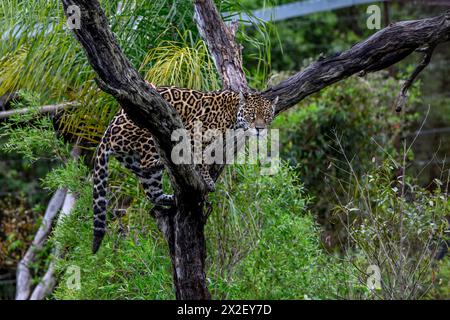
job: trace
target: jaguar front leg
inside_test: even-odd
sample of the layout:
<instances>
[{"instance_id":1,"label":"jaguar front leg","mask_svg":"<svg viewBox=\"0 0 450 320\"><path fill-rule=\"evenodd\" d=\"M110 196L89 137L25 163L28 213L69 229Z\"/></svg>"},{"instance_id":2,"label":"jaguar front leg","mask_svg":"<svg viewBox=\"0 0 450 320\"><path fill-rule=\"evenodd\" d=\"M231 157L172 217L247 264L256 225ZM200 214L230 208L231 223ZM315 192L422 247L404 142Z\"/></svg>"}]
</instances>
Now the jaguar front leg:
<instances>
[{"instance_id":1,"label":"jaguar front leg","mask_svg":"<svg viewBox=\"0 0 450 320\"><path fill-rule=\"evenodd\" d=\"M200 165L199 166L199 171L207 187L207 191L210 192L214 192L215 190L215 183L211 176L210 177L209 166L210 165L202 164Z\"/></svg>"}]
</instances>

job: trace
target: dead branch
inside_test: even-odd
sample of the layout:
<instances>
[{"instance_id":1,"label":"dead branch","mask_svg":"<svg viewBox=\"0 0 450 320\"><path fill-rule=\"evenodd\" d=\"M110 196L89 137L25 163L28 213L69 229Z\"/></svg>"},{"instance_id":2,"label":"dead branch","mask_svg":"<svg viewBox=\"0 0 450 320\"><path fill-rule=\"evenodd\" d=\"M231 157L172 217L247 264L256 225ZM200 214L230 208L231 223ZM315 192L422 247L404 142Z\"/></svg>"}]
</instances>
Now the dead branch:
<instances>
[{"instance_id":1,"label":"dead branch","mask_svg":"<svg viewBox=\"0 0 450 320\"><path fill-rule=\"evenodd\" d=\"M31 289L31 274L30 267L36 258L36 253L42 249L52 229L53 222L64 201L66 194L66 189L58 189L52 197L46 210L44 217L40 226L31 245L18 265L16 277L17 278L16 291L16 300L26 300L29 298Z\"/></svg>"},{"instance_id":2,"label":"dead branch","mask_svg":"<svg viewBox=\"0 0 450 320\"><path fill-rule=\"evenodd\" d=\"M423 59L420 63L415 69L409 78L405 82L402 87L398 96L395 103L395 108L396 112L400 112L406 104L409 90L419 74L427 67L431 60L432 55L435 48L434 44L427 47L420 51L424 53Z\"/></svg>"},{"instance_id":3,"label":"dead branch","mask_svg":"<svg viewBox=\"0 0 450 320\"><path fill-rule=\"evenodd\" d=\"M53 256L48 268L46 272L43 277L39 283L34 289L30 297L30 300L42 300L52 293L54 287L56 283L55 274L55 259L61 258L63 254L60 243L56 242L54 246L52 254ZM73 193L67 191L65 195L63 203L56 224L56 226L60 225L64 219L68 217L72 212L73 208L75 207L76 199ZM81 150L78 145L75 145L71 152L71 158L77 159L81 153Z\"/></svg>"},{"instance_id":4,"label":"dead branch","mask_svg":"<svg viewBox=\"0 0 450 320\"><path fill-rule=\"evenodd\" d=\"M7 118L13 115L17 115L30 113L31 112L46 113L50 113L69 108L80 105L76 102L67 102L65 103L58 104L52 105L47 105L36 108L24 108L5 111L0 112L0 120L3 119Z\"/></svg>"},{"instance_id":5,"label":"dead branch","mask_svg":"<svg viewBox=\"0 0 450 320\"><path fill-rule=\"evenodd\" d=\"M54 287L56 283L55 274L55 259L61 258L62 254L61 247L59 243L57 242L53 251L53 257L46 272L43 277L39 283L34 289L30 297L30 300L42 300L52 293ZM68 192L67 191L56 225L58 225L61 223L62 219L68 217L74 208L76 199L72 193Z\"/></svg>"},{"instance_id":6,"label":"dead branch","mask_svg":"<svg viewBox=\"0 0 450 320\"><path fill-rule=\"evenodd\" d=\"M33 292L30 297L30 300L42 300L49 295L50 295L56 283L56 280L54 276L55 262L56 261L51 261L50 263L47 271L43 277L40 282L33 291Z\"/></svg>"}]
</instances>

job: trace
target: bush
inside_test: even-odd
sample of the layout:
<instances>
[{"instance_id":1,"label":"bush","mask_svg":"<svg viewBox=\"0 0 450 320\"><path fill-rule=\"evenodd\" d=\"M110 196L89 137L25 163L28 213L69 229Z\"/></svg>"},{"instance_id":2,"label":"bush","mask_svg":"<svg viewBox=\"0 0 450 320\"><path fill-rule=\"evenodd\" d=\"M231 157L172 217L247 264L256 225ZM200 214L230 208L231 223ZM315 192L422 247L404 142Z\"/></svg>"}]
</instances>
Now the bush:
<instances>
[{"instance_id":1,"label":"bush","mask_svg":"<svg viewBox=\"0 0 450 320\"><path fill-rule=\"evenodd\" d=\"M224 178L224 182L214 196L214 201L220 211L211 216L207 229L210 253L210 274L213 280L212 287L213 293L220 298L243 299L272 299L335 298L345 290L345 279L348 279L348 273L341 264L325 254L321 247L318 229L313 218L306 209L309 200L295 172L284 164L274 176L261 176L257 166L230 167Z\"/></svg>"},{"instance_id":2,"label":"bush","mask_svg":"<svg viewBox=\"0 0 450 320\"><path fill-rule=\"evenodd\" d=\"M211 195L212 210L206 230L208 254L206 275L214 298L290 299L297 298L332 298L345 289L343 280L348 278L342 267L324 253L320 246L319 235L313 219L305 209L308 199L292 170L283 165L276 176L261 176L257 166L234 166L228 168L215 194ZM120 221L109 222L109 230L98 255L91 255L92 214L90 186L80 191L74 213L56 230L54 239L66 248L67 254L58 264L60 280L53 297L60 299L159 299L174 298L171 276L171 265L167 247L152 218L148 216L149 206L144 197L135 198L123 219L126 225L127 236L119 236ZM75 290L65 285L71 275L67 270L74 266L79 266L81 270L81 290Z\"/></svg>"},{"instance_id":3,"label":"bush","mask_svg":"<svg viewBox=\"0 0 450 320\"><path fill-rule=\"evenodd\" d=\"M56 188L66 183L64 177L68 177L71 187L70 191L76 195L77 201L71 215L63 220L56 229L53 238L53 242L57 242L64 248L67 253L63 258L57 260L57 268L59 276L59 283L52 297L58 299L169 299L174 298L171 288L172 279L170 259L168 255L168 249L153 220L149 215L149 205L139 187L138 183L130 173L119 171L113 175L110 185L112 192L118 192L120 197L112 199L112 206L118 209L124 204L117 200L131 197L122 195L117 188L129 186L127 190L133 194L125 217L113 219L108 218L108 232L101 249L97 254L93 255L91 250L92 234L92 188L90 178L86 173L90 170L78 161L77 165L70 163L59 171L57 175L53 173L46 179L45 184ZM80 270L81 287L77 289L65 283L71 283L72 272L75 268ZM127 173L127 177L120 183L115 180ZM117 161L113 161L112 168L118 165ZM123 231L122 224L127 226Z\"/></svg>"},{"instance_id":4,"label":"bush","mask_svg":"<svg viewBox=\"0 0 450 320\"><path fill-rule=\"evenodd\" d=\"M340 190L339 183L347 183L349 173L339 168L345 161L343 153L350 159L357 174L362 174L371 168L373 159L384 160L387 153L395 154L399 134L404 131L416 116L414 113L408 112L405 116L395 113L392 106L400 86L398 81L381 72L376 74L370 74L365 78L353 77L334 85L307 99L298 106L282 114L274 120L272 127L281 128L280 135L281 158L286 160L297 169L302 182L308 191L314 198L311 209L320 224L328 231L327 242L333 246L338 245L340 226L330 224L331 210L336 200L333 190ZM409 104L414 105L419 100L417 89L413 89L410 95ZM337 142L338 137L341 145L340 147Z\"/></svg>"}]
</instances>

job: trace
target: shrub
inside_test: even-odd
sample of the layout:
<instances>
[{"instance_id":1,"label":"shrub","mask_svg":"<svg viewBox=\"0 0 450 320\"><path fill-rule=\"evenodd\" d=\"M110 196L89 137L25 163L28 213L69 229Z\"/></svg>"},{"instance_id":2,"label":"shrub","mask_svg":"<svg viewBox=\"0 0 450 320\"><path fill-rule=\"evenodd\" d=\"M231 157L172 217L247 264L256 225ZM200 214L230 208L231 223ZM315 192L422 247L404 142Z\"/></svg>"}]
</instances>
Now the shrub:
<instances>
[{"instance_id":1,"label":"shrub","mask_svg":"<svg viewBox=\"0 0 450 320\"><path fill-rule=\"evenodd\" d=\"M305 193L296 173L286 165L282 165L274 176L261 176L257 166L230 167L219 189L212 198L217 208L211 216L207 229L209 249L209 274L214 295L221 298L242 299L272 299L335 298L345 290L346 280L349 280L348 271L336 260L326 255L322 249L317 226L306 208L309 198Z\"/></svg>"},{"instance_id":2,"label":"shrub","mask_svg":"<svg viewBox=\"0 0 450 320\"><path fill-rule=\"evenodd\" d=\"M340 199L341 205L336 207L336 212L346 224L350 240L348 251L349 256L359 273L360 281L365 283L369 276L366 268L371 265L376 266L380 271L380 285L369 294L368 298L387 299L418 299L424 297L435 283L434 275L439 271L435 258L440 246L449 239L446 233L448 226L446 216L450 210L450 201L446 193L439 189L431 192L415 185L413 180L405 173L404 168L393 161L383 163L369 172L361 178L356 177L350 163L349 169L354 180L352 187L346 189L346 199ZM448 290L448 280L445 289L441 287L443 291ZM442 185L441 181L436 181L436 185ZM445 272L441 275L445 278Z\"/></svg>"},{"instance_id":3,"label":"shrub","mask_svg":"<svg viewBox=\"0 0 450 320\"><path fill-rule=\"evenodd\" d=\"M276 176L261 176L257 166L235 166L227 168L216 193L211 195L212 211L206 229L208 254L207 265L207 277L214 298L251 298L255 299L270 298L334 298L338 291L345 290L343 279L349 278L340 265L321 250L318 231L312 218L305 209L308 200L293 170L283 164ZM135 198L122 221L126 224L126 236L119 235L120 221L109 222L109 230L98 255L91 255L92 214L91 209L91 186L80 190L74 213L56 230L54 239L66 248L67 254L58 263L60 280L53 297L60 299L159 299L174 298L171 282L171 265L167 247L152 218L148 216L149 205L143 196ZM81 270L81 290L75 290L65 285L71 274L65 271L72 266L79 266Z\"/></svg>"},{"instance_id":4,"label":"shrub","mask_svg":"<svg viewBox=\"0 0 450 320\"><path fill-rule=\"evenodd\" d=\"M281 158L286 160L298 170L302 182L314 199L311 205L311 209L320 224L327 230L328 236L327 242L335 246L339 240L340 225L330 224L331 210L335 201L334 190L340 190L339 183L347 183L348 175L346 171L339 168L345 161L343 154L347 155L352 162L354 169L358 175L362 174L370 168L373 159L385 159L386 152L394 154L399 134L404 131L416 116L413 112L405 116L395 113L392 106L400 86L399 82L381 72L376 74L370 74L365 78L353 77L325 89L301 103L298 107L291 109L277 117L271 127L280 128L280 136ZM413 105L418 101L418 93L416 89L411 91L409 103ZM337 144L336 136L339 137L341 146Z\"/></svg>"}]
</instances>

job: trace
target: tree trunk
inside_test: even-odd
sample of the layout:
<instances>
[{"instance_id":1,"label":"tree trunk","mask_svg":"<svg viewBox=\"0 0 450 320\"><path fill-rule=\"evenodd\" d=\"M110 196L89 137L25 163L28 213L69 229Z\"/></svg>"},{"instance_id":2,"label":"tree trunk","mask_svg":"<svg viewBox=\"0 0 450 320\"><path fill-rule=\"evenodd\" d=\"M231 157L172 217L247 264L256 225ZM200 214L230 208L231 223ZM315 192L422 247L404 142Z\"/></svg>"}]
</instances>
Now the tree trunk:
<instances>
[{"instance_id":1,"label":"tree trunk","mask_svg":"<svg viewBox=\"0 0 450 320\"><path fill-rule=\"evenodd\" d=\"M206 223L206 217L203 212L203 201L201 206L196 206L198 210L192 210L193 206L180 206L176 208L168 208L154 207L151 212L157 222L158 227L163 234L169 246L169 251L173 268L173 280L176 291L176 298L179 300L199 300L210 299L210 294L206 285L205 263L206 255L206 244L204 234L204 227Z\"/></svg>"},{"instance_id":2,"label":"tree trunk","mask_svg":"<svg viewBox=\"0 0 450 320\"><path fill-rule=\"evenodd\" d=\"M206 249L204 230L205 220L204 222L203 211L195 212L184 212L179 210L174 218L174 240L173 253L171 257L174 269L176 294L177 299L187 300L210 299L210 294L207 288L206 283L205 267Z\"/></svg>"}]
</instances>

